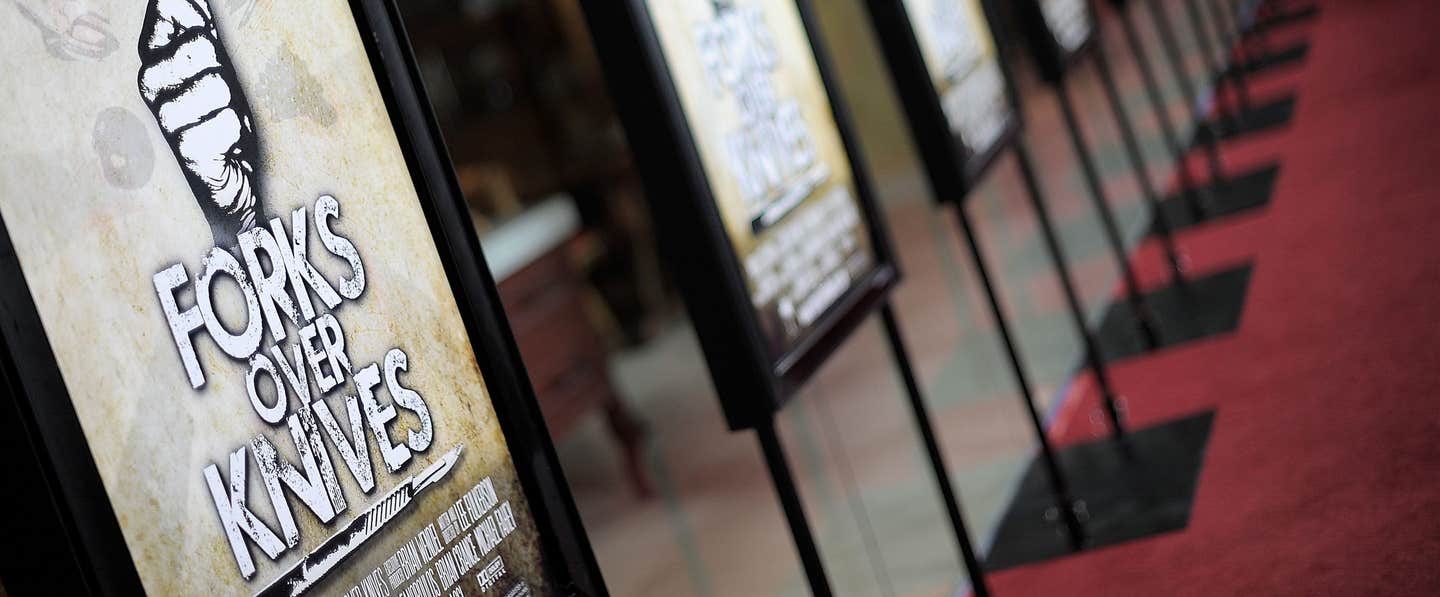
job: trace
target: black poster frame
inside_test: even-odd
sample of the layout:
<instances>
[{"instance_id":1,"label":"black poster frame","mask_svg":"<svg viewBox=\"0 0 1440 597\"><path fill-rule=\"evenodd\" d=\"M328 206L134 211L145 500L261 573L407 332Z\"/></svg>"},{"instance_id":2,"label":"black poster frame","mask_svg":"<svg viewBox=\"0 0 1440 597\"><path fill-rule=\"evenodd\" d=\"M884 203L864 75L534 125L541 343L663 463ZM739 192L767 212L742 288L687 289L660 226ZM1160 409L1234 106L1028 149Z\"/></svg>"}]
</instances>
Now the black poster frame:
<instances>
[{"instance_id":1,"label":"black poster frame","mask_svg":"<svg viewBox=\"0 0 1440 597\"><path fill-rule=\"evenodd\" d=\"M1024 117L999 35L992 26L996 21L988 0L979 0L995 45L995 56L1003 75L1007 103L1010 107L1010 119L1005 131L987 148L978 154L972 152L951 128L933 84L908 11L901 0L866 0L882 51L902 105L902 111L910 126L937 202L963 203L974 186L1019 138L1024 126Z\"/></svg>"},{"instance_id":2,"label":"black poster frame","mask_svg":"<svg viewBox=\"0 0 1440 597\"><path fill-rule=\"evenodd\" d=\"M608 594L502 308L495 282L487 266L427 97L394 0L349 0L349 5L459 311L540 537L544 573L558 594L597 597ZM0 344L0 413L17 428L0 446L23 451L23 479L10 479L0 498L6 517L0 521L6 530L28 530L25 541L9 538L0 556L29 551L28 556L0 563L0 575L12 591L35 582L92 594L140 594L144 589L86 440L6 227L0 216L0 280ZM10 515L21 511L41 515L45 520L16 520ZM263 588L252 580L246 590Z\"/></svg>"},{"instance_id":3,"label":"black poster frame","mask_svg":"<svg viewBox=\"0 0 1440 597\"><path fill-rule=\"evenodd\" d=\"M749 429L765 424L864 320L880 307L901 276L874 193L870 175L809 1L795 2L852 174L856 201L864 217L876 263L812 326L812 330L781 354L775 356L763 334L738 260L723 226L715 197L645 0L583 0L586 17L631 148L643 178L662 249L682 290L730 430Z\"/></svg>"},{"instance_id":4,"label":"black poster frame","mask_svg":"<svg viewBox=\"0 0 1440 597\"><path fill-rule=\"evenodd\" d=\"M1045 81L1054 84L1062 80L1065 75L1095 47L1098 42L1099 18L1090 0L1082 0L1089 27L1087 37L1075 50L1067 52L1045 19L1041 5L1042 0L1018 0L1018 10L1021 30L1027 45L1030 49L1041 76Z\"/></svg>"}]
</instances>

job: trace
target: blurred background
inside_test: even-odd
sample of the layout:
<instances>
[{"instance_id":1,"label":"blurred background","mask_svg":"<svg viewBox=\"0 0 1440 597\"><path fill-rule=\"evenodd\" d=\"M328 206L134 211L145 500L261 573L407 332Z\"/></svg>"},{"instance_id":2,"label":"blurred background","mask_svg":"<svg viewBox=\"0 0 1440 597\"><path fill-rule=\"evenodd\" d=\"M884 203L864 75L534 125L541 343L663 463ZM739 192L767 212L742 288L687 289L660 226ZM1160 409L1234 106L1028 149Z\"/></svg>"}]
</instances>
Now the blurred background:
<instances>
[{"instance_id":1,"label":"blurred background","mask_svg":"<svg viewBox=\"0 0 1440 597\"><path fill-rule=\"evenodd\" d=\"M613 595L805 595L809 591L753 434L727 432L694 332L660 262L641 186L605 87L577 0L412 0L400 4L487 257L607 583ZM1036 445L949 209L935 205L861 0L813 1L845 97L851 107L905 277L894 300L977 545L987 545ZM779 419L829 573L840 595L948 595L966 583L942 506L878 322L870 321L820 372ZM1080 348L1016 169L1007 156L973 194L969 207L1012 316L1043 412L1056 412L1080 361ZM1039 82L1003 5L997 35L1018 79L1028 139L1088 310L1095 315L1110 302L1118 277L1066 138L1053 92ZM1149 222L1094 69L1081 66L1071 78L1078 108L1127 238L1137 245ZM1129 53L1118 34L1103 39L1157 182L1174 171ZM1191 120L1168 68L1159 69L1175 122ZM1181 26L1179 40L1199 88L1202 59L1189 27ZM1155 63L1162 54L1154 32L1143 17L1140 31ZM1071 416L1097 436L1106 431L1100 414ZM1179 0L1163 1L1172 15L1184 14ZM1112 32L1115 16L1096 3Z\"/></svg>"}]
</instances>

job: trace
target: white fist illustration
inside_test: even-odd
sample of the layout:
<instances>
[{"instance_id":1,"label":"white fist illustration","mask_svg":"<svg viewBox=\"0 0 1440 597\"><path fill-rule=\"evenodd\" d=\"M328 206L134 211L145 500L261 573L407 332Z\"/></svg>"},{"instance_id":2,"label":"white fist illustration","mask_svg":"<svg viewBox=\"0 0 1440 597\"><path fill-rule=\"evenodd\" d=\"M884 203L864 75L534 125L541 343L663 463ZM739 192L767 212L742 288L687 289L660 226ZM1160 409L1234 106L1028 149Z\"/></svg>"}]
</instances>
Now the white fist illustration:
<instances>
[{"instance_id":1,"label":"white fist illustration","mask_svg":"<svg viewBox=\"0 0 1440 597\"><path fill-rule=\"evenodd\" d=\"M208 0L150 0L141 30L138 48L141 64L138 79L139 90L174 153L201 208L209 222L217 245L234 245L238 234L267 219L257 184L258 142L251 111L225 48L220 39Z\"/></svg>"}]
</instances>

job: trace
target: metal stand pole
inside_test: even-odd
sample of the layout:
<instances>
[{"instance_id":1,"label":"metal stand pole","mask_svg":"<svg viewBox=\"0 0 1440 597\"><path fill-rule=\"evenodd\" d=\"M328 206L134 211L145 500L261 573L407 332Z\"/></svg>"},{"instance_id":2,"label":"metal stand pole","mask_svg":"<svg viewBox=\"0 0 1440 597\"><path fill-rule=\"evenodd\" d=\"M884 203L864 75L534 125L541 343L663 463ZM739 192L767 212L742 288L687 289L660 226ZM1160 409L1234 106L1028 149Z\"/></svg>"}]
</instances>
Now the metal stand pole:
<instances>
[{"instance_id":1,"label":"metal stand pole","mask_svg":"<svg viewBox=\"0 0 1440 597\"><path fill-rule=\"evenodd\" d=\"M757 425L755 429L778 496L789 525L794 542L813 595L817 597L830 597L832 592L817 545L814 539L787 460L779 438L775 430L773 417Z\"/></svg>"},{"instance_id":2,"label":"metal stand pole","mask_svg":"<svg viewBox=\"0 0 1440 597\"><path fill-rule=\"evenodd\" d=\"M1120 10L1123 30L1131 53L1140 72L1148 100L1155 115L1164 141L1167 145L1176 164L1180 180L1182 194L1193 218L1198 222L1206 217L1209 205L1213 204L1213 198L1209 196L1209 189L1198 189L1189 167L1186 148L1177 135L1157 79L1135 24L1133 14L1127 10Z\"/></svg>"},{"instance_id":3,"label":"metal stand pole","mask_svg":"<svg viewBox=\"0 0 1440 597\"><path fill-rule=\"evenodd\" d=\"M1243 1L1235 2L1228 0L1223 0L1224 7L1228 12L1233 23L1235 30L1243 43L1254 43L1264 52L1270 51L1269 37L1262 31L1257 32L1253 30L1254 21L1252 19L1253 14L1249 7L1249 3Z\"/></svg>"},{"instance_id":4,"label":"metal stand pole","mask_svg":"<svg viewBox=\"0 0 1440 597\"><path fill-rule=\"evenodd\" d=\"M1120 94L1102 44L1097 44L1095 50L1095 64L1100 76L1114 117L1120 130L1125 150L1140 187L1141 193L1153 215L1160 242L1170 266L1172 281L1177 285L1184 285L1186 281L1180 256L1173 237L1169 223L1163 211L1138 140Z\"/></svg>"},{"instance_id":5,"label":"metal stand pole","mask_svg":"<svg viewBox=\"0 0 1440 597\"><path fill-rule=\"evenodd\" d=\"M1198 0L1181 0L1186 19L1196 46L1200 51L1205 71L1210 75L1210 82L1222 74L1222 70L1217 63L1216 45L1223 45L1223 41L1216 39L1212 40L1212 32L1208 22L1198 4ZM1217 88L1217 97L1219 92Z\"/></svg>"},{"instance_id":6,"label":"metal stand pole","mask_svg":"<svg viewBox=\"0 0 1440 597\"><path fill-rule=\"evenodd\" d=\"M1200 123L1211 138L1218 141L1217 128L1212 124L1204 113L1197 113L1196 103L1201 98L1190 79L1176 32L1177 28L1173 24L1162 0L1146 0L1145 3L1155 24L1164 49L1178 78L1182 81L1181 88L1187 99L1192 116ZM1236 126L1236 117L1225 103L1219 100L1218 94L1212 103L1218 120L1227 126ZM1201 71L1207 67L1202 64ZM1208 60L1208 55L1202 59Z\"/></svg>"},{"instance_id":7,"label":"metal stand pole","mask_svg":"<svg viewBox=\"0 0 1440 597\"><path fill-rule=\"evenodd\" d=\"M1105 235L1122 276L1127 300L1147 349L1153 349L1159 346L1159 335L1154 317L1144 300L1140 282L1129 262L1128 253L1097 169L1074 110L1066 79L1062 77L1056 86L1056 91L1071 145L1079 160L1089 195L1099 215ZM1083 328L1087 329L1082 312L1080 319ZM1062 277L1068 277L1068 272L1064 272Z\"/></svg>"},{"instance_id":8,"label":"metal stand pole","mask_svg":"<svg viewBox=\"0 0 1440 597\"><path fill-rule=\"evenodd\" d=\"M1273 49L1268 31L1264 27L1256 28L1261 12L1267 4L1274 6L1275 2L1268 3L1262 2L1254 3L1243 1L1229 3L1240 34L1243 40L1249 40L1253 39L1263 52L1268 52Z\"/></svg>"},{"instance_id":9,"label":"metal stand pole","mask_svg":"<svg viewBox=\"0 0 1440 597\"><path fill-rule=\"evenodd\" d=\"M1192 84L1177 41L1174 29L1167 14L1159 4L1159 0L1145 0L1143 3L1147 8L1155 25L1165 53L1171 64L1172 70L1187 105L1187 111L1195 120L1200 131L1199 135L1206 147L1206 154L1212 186L1223 191L1228 187L1228 180L1219 151L1218 133L1211 122L1201 114L1197 119L1194 103L1198 97ZM1217 110L1226 120L1230 118L1223 104L1217 103Z\"/></svg>"},{"instance_id":10,"label":"metal stand pole","mask_svg":"<svg viewBox=\"0 0 1440 597\"><path fill-rule=\"evenodd\" d=\"M1083 547L1086 541L1086 533L1076 513L1077 502L1070 490L1069 485L1047 436L1043 420L1035 405L1031 383L1024 369L1019 352L1001 305L997 288L992 280L976 235L962 203L955 206L956 218L968 247L978 277L988 302L992 316L1022 396L1022 400L1039 443L1041 460L1056 497L1059 516L1066 528L1071 548L1078 551Z\"/></svg>"},{"instance_id":11,"label":"metal stand pole","mask_svg":"<svg viewBox=\"0 0 1440 597\"><path fill-rule=\"evenodd\" d=\"M1090 332L1078 294L1069 272L1068 262L1055 234L1053 225L1027 148L1022 141L1016 145L1016 153L1027 192L1038 218L1043 237L1060 279L1062 290L1075 327L1082 340L1083 348L1088 365L1095 377L1105 410L1111 424L1113 436L1121 446L1125 445L1126 431L1116 401L1108 371L1102 359L1096 342Z\"/></svg>"},{"instance_id":12,"label":"metal stand pole","mask_svg":"<svg viewBox=\"0 0 1440 597\"><path fill-rule=\"evenodd\" d=\"M950 479L928 409L925 403L901 334L901 330L890 304L886 301L880 309L885 332L898 368L904 383L915 420L942 497L962 558L975 597L989 597L990 593L980 561L968 535L958 496Z\"/></svg>"},{"instance_id":13,"label":"metal stand pole","mask_svg":"<svg viewBox=\"0 0 1440 597\"><path fill-rule=\"evenodd\" d=\"M1208 23L1198 5L1198 0L1185 0L1184 4L1192 22L1196 38L1199 43L1207 70L1217 79L1229 79L1238 96L1239 102L1239 111L1235 116L1237 122L1244 120L1244 114L1252 110L1247 81L1236 72L1227 70L1225 64L1217 65L1215 51L1210 35ZM1215 92L1215 101L1217 105L1224 103L1224 94L1217 81ZM1216 30L1217 43L1224 44L1217 23Z\"/></svg>"},{"instance_id":14,"label":"metal stand pole","mask_svg":"<svg viewBox=\"0 0 1440 597\"><path fill-rule=\"evenodd\" d=\"M1235 77L1241 80L1248 81L1248 76L1251 71L1251 57L1246 43L1238 28L1237 24L1230 19L1230 11L1228 11L1214 0L1205 0L1205 4L1210 9L1212 22L1214 21L1218 36L1222 44L1223 54L1229 64L1222 65Z\"/></svg>"}]
</instances>

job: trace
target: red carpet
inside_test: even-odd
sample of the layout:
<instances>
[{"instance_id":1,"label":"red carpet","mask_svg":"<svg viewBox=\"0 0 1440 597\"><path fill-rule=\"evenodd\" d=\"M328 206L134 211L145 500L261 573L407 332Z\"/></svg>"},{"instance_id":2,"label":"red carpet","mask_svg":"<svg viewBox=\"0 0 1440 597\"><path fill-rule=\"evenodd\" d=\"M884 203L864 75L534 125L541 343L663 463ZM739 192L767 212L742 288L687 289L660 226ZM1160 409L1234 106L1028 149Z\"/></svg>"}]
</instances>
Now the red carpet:
<instances>
[{"instance_id":1,"label":"red carpet","mask_svg":"<svg viewBox=\"0 0 1440 597\"><path fill-rule=\"evenodd\" d=\"M1113 371L1136 427L1214 407L1217 416L1190 524L1184 531L990 575L996 595L1440 595L1440 321L1440 34L1440 3L1433 0L1318 0L1320 15L1302 26L1313 49L1301 71L1289 75L1300 100L1291 128L1266 143L1284 165L1274 200L1264 214L1187 231L1180 241L1200 270L1248 256L1257 263L1246 310L1237 334L1122 363ZM1063 442L1089 439L1094 396L1078 397L1054 428ZM1159 261L1141 254L1140 266L1153 269Z\"/></svg>"}]
</instances>

